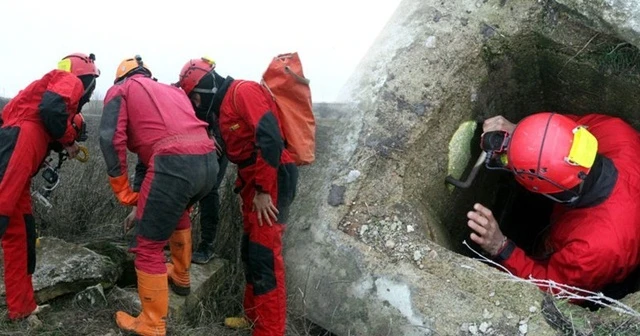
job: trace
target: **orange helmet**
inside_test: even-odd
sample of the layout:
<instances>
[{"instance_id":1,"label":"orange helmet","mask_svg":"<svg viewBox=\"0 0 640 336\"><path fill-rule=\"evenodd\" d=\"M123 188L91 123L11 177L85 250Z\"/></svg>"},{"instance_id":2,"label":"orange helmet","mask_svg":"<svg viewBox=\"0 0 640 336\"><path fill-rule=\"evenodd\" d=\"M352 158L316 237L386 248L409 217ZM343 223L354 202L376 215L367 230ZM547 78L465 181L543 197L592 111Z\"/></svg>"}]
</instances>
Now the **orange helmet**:
<instances>
[{"instance_id":1,"label":"orange helmet","mask_svg":"<svg viewBox=\"0 0 640 336\"><path fill-rule=\"evenodd\" d=\"M188 96L192 92L201 92L200 89L195 89L195 88L204 76L212 72L215 68L215 62L209 58L205 57L198 59L191 59L185 64L180 72L177 86L182 88ZM215 89L211 89L201 93L215 93Z\"/></svg>"},{"instance_id":2,"label":"orange helmet","mask_svg":"<svg viewBox=\"0 0 640 336\"><path fill-rule=\"evenodd\" d=\"M571 119L559 114L546 112L529 115L518 123L511 137L507 151L507 165L515 175L518 182L530 191L547 195L569 191L580 185L590 171L596 157L598 146L598 141L588 130Z\"/></svg>"},{"instance_id":3,"label":"orange helmet","mask_svg":"<svg viewBox=\"0 0 640 336\"><path fill-rule=\"evenodd\" d=\"M128 58L123 60L119 65L116 70L116 74L114 83L115 83L136 72L140 70L144 72L150 76L152 75L151 70L143 63L140 55L137 55L132 58Z\"/></svg>"},{"instance_id":4,"label":"orange helmet","mask_svg":"<svg viewBox=\"0 0 640 336\"><path fill-rule=\"evenodd\" d=\"M100 72L95 63L95 55L91 53L87 56L86 54L78 53L73 53L63 58L58 64L58 69L69 72L79 77L85 75L92 75L99 78Z\"/></svg>"}]
</instances>

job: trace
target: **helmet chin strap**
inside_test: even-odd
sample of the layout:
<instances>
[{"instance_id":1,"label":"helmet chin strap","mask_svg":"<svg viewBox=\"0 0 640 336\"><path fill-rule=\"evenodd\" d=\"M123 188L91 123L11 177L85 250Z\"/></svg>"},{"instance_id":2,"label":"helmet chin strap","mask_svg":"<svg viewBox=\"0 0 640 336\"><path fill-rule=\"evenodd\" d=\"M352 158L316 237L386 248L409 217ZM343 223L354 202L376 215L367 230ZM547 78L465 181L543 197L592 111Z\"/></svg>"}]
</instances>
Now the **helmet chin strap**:
<instances>
[{"instance_id":1,"label":"helmet chin strap","mask_svg":"<svg viewBox=\"0 0 640 336\"><path fill-rule=\"evenodd\" d=\"M214 70L213 69L207 73L211 76L212 76L213 80L213 87L210 89L197 88L197 87L192 89L192 92L209 94L213 94L215 95L217 93L218 89L215 76L214 74Z\"/></svg>"}]
</instances>

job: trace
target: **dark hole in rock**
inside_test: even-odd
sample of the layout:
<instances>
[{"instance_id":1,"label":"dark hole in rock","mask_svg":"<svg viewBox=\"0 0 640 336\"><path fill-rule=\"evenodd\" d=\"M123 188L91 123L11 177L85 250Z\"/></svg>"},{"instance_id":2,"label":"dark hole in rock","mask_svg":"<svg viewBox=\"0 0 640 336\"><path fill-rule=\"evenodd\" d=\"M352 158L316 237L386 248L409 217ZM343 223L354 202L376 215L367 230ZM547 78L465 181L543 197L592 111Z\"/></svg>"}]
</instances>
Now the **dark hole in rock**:
<instances>
[{"instance_id":1,"label":"dark hole in rock","mask_svg":"<svg viewBox=\"0 0 640 336\"><path fill-rule=\"evenodd\" d=\"M631 94L640 84L640 50L625 42L602 33L597 35L592 30L566 20L562 26L550 27L545 30L502 39L492 38L485 45L483 56L489 70L483 85L477 91L473 110L468 120L476 120L478 124L474 138L470 144L471 161L461 177L466 178L480 152L479 141L483 120L491 116L502 115L514 123L533 113L547 111L580 115L598 113L620 117L638 129L640 125L640 95ZM482 251L469 237L466 215L476 202L489 206L497 217L504 233L513 240L530 255L540 255L539 247L549 226L549 220L553 203L542 195L530 193L518 184L510 172L490 171L483 168L470 188L444 192L448 197L424 194L425 200L438 216L448 235L443 244L456 252L470 256L476 257L461 241L465 240L475 251ZM604 288L604 292L613 298L620 298L629 293L640 289L640 281L636 271L624 284L615 288ZM541 173L547 173L547 168L542 168Z\"/></svg>"}]
</instances>

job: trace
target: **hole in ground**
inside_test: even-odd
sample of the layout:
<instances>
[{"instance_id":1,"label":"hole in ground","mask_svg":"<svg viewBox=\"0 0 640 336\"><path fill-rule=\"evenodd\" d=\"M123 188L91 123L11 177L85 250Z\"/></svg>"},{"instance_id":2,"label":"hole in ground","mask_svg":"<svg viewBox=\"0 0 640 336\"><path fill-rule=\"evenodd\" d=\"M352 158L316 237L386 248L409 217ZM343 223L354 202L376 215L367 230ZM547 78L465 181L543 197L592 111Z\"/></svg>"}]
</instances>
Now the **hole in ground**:
<instances>
[{"instance_id":1,"label":"hole in ground","mask_svg":"<svg viewBox=\"0 0 640 336\"><path fill-rule=\"evenodd\" d=\"M506 38L489 40L483 49L482 56L488 69L487 77L478 89L472 113L466 118L479 121L499 114L516 123L524 117L537 112L551 111L581 115L592 113L600 113L620 117L638 129L640 125L640 95L631 94L640 84L640 70L637 65L640 58L640 50L621 40L592 30L566 18L562 25L541 28L537 31ZM500 226L506 234L532 255L540 252L538 248L548 226L552 203L542 196L527 192L517 184L508 172L489 171L482 169L471 188L449 192L442 181L415 183L426 189L422 192L419 206L425 207L424 212L434 214L448 236L443 243L454 251L469 256L475 256L461 243L464 239L476 250L480 250L469 238L470 231L467 226L466 214L476 202L489 206L500 220ZM462 179L467 176L480 150L478 142L482 127L480 123L470 147L472 157ZM638 289L634 276L630 276L628 287L611 296L620 297ZM433 142L433 134L430 138L424 138L425 143ZM443 125L452 121L440 120Z\"/></svg>"}]
</instances>

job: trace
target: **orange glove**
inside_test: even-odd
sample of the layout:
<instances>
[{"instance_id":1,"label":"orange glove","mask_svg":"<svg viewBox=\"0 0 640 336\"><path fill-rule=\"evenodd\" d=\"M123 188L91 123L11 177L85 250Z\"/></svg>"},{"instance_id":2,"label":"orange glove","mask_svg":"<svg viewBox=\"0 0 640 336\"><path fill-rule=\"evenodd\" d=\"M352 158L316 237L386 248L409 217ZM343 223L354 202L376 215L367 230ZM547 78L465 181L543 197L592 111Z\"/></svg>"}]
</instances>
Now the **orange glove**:
<instances>
[{"instance_id":1,"label":"orange glove","mask_svg":"<svg viewBox=\"0 0 640 336\"><path fill-rule=\"evenodd\" d=\"M121 204L133 206L137 205L138 193L133 191L130 186L127 176L123 174L123 175L116 177L109 177L109 181L113 191Z\"/></svg>"}]
</instances>

